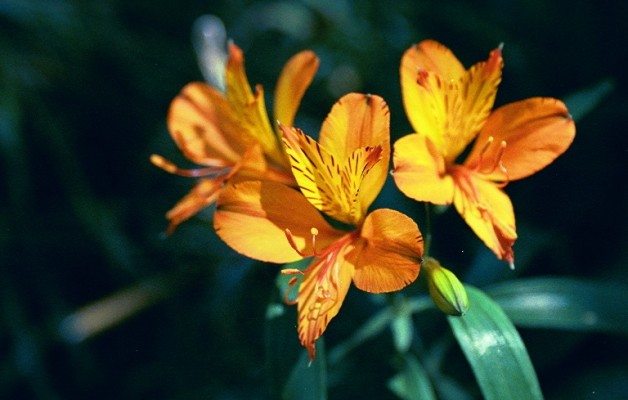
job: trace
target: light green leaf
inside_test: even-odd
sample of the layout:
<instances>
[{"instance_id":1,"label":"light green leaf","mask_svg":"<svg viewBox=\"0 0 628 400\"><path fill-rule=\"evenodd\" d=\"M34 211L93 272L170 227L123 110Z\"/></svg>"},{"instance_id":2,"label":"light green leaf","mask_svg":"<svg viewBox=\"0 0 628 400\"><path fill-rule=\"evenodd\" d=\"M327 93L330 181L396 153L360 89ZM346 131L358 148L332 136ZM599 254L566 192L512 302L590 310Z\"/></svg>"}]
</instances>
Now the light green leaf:
<instances>
[{"instance_id":1,"label":"light green leaf","mask_svg":"<svg viewBox=\"0 0 628 400\"><path fill-rule=\"evenodd\" d=\"M578 122L587 114L591 111L611 92L614 87L613 80L607 79L572 94L565 99L565 103L574 121Z\"/></svg>"},{"instance_id":2,"label":"light green leaf","mask_svg":"<svg viewBox=\"0 0 628 400\"><path fill-rule=\"evenodd\" d=\"M480 290L471 286L466 286L470 306L468 312L462 317L447 317L455 336L471 366L484 398L488 400L497 399L501 400L516 399L539 399L543 398L535 371L533 367L526 349L515 327L498 305Z\"/></svg>"},{"instance_id":3,"label":"light green leaf","mask_svg":"<svg viewBox=\"0 0 628 400\"><path fill-rule=\"evenodd\" d=\"M316 341L316 356L314 360L309 360L307 351L303 350L301 355L294 367L282 394L282 398L288 400L323 400L327 398L326 356L323 337Z\"/></svg>"},{"instance_id":4,"label":"light green leaf","mask_svg":"<svg viewBox=\"0 0 628 400\"><path fill-rule=\"evenodd\" d=\"M569 278L535 278L514 280L491 286L485 290L502 308L515 324L522 326L529 327L564 329L586 331L601 331L623 333L628 333L628 306L628 286L606 282L599 282Z\"/></svg>"},{"instance_id":5,"label":"light green leaf","mask_svg":"<svg viewBox=\"0 0 628 400\"><path fill-rule=\"evenodd\" d=\"M388 386L390 390L403 400L429 400L436 399L436 397L428 375L423 367L414 356L410 354L406 354L403 359L404 363L403 370L388 381Z\"/></svg>"}]
</instances>

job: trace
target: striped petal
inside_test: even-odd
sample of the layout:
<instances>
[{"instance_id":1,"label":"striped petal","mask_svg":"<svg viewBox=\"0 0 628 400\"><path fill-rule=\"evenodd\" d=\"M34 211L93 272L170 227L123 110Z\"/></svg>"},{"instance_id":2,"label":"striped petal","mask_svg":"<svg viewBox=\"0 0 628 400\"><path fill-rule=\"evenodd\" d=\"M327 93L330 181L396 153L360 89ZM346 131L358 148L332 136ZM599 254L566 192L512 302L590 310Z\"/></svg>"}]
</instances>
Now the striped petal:
<instances>
[{"instance_id":1,"label":"striped petal","mask_svg":"<svg viewBox=\"0 0 628 400\"><path fill-rule=\"evenodd\" d=\"M310 360L315 357L315 342L325 331L329 323L338 313L349 289L354 272L355 254L352 241L342 239L331 245L336 248L324 257L316 258L308 269L299 287L299 292L297 297L298 311L298 335L302 344L308 351ZM351 239L350 233L344 239Z\"/></svg>"},{"instance_id":2,"label":"striped petal","mask_svg":"<svg viewBox=\"0 0 628 400\"><path fill-rule=\"evenodd\" d=\"M381 160L372 170L362 183L358 200L363 213L367 210L379 193L389 173L390 153L390 118L389 109L385 101L380 96L365 94L351 93L342 97L334 106L322 125L319 140L321 145L340 160L345 160L358 148L382 146Z\"/></svg>"},{"instance_id":3,"label":"striped petal","mask_svg":"<svg viewBox=\"0 0 628 400\"><path fill-rule=\"evenodd\" d=\"M459 167L453 174L456 185L456 189L454 197L454 204L458 212L481 240L496 254L498 258L507 261L513 268L514 264L514 254L512 247L517 237L515 225L515 218L512 204L508 196L492 182L483 179L476 173L470 171L464 167Z\"/></svg>"},{"instance_id":4,"label":"striped petal","mask_svg":"<svg viewBox=\"0 0 628 400\"><path fill-rule=\"evenodd\" d=\"M281 125L280 128L283 133L283 138L295 178L303 194L313 206L336 220L349 224L356 225L360 223L364 216L364 210L358 200L362 184L375 165L381 160L382 150L381 146L358 148L351 152L346 159L338 159L328 150L298 129Z\"/></svg>"},{"instance_id":5,"label":"striped petal","mask_svg":"<svg viewBox=\"0 0 628 400\"><path fill-rule=\"evenodd\" d=\"M240 124L246 129L253 138L261 144L262 148L272 161L280 165L285 164L285 157L280 146L279 140L270 124L265 104L263 89L261 85L257 85L254 94L252 91L245 72L244 63L244 57L241 49L233 43L229 43L229 57L226 69L226 96L236 115Z\"/></svg>"}]
</instances>

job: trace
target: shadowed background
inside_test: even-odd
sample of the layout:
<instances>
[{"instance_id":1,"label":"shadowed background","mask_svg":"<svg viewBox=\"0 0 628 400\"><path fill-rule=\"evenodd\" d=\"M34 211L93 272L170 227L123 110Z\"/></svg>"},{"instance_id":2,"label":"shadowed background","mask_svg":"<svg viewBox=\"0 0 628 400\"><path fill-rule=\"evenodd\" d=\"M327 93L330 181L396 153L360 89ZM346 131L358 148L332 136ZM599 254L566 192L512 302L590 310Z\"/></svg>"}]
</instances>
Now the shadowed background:
<instances>
[{"instance_id":1,"label":"shadowed background","mask_svg":"<svg viewBox=\"0 0 628 400\"><path fill-rule=\"evenodd\" d=\"M164 213L190 188L192 180L169 175L149 164L149 155L156 152L185 165L166 129L165 118L170 101L187 82L203 79L191 41L191 25L200 15L215 14L224 21L229 37L244 49L250 83L261 83L270 95L283 63L295 52L309 47L321 58L321 67L304 99L295 124L314 136L333 103L349 90L383 95L390 107L392 140L411 132L401 104L398 71L401 54L412 44L430 37L448 46L466 66L486 58L490 50L504 42L505 69L495 105L535 96L570 98L579 115L575 142L565 154L542 172L506 188L514 203L520 239L516 242L517 269L514 273L493 258L452 209L432 221L434 238L432 253L465 281L476 285L517 277L557 275L628 283L628 213L625 178L628 157L625 118L628 100L622 47L627 39L621 29L628 14L628 6L621 2L545 1L397 1L156 1L0 0L0 399L269 398L264 335L266 304L277 295L274 281L279 268L243 259L220 242L211 229L211 212L200 214L166 238ZM575 394L626 393L626 342L624 336L521 329L547 398L571 398ZM329 377L330 399L356 395L393 398L384 383L392 372L389 337L367 343ZM377 306L353 288L346 304L325 335L328 346L349 335ZM402 197L390 179L376 205L405 211L423 227L423 206ZM447 358L464 385L474 381L460 352ZM419 322L421 330L442 329L443 317L436 313ZM287 347L298 348L296 331L284 332Z\"/></svg>"}]
</instances>

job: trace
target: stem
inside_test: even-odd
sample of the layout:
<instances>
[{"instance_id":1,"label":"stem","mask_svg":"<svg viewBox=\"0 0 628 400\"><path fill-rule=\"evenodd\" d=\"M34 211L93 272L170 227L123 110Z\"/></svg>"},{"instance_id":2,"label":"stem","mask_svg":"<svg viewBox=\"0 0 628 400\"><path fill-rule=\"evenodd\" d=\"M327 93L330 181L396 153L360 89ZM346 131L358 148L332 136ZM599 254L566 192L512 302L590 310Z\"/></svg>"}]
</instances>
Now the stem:
<instances>
[{"instance_id":1,"label":"stem","mask_svg":"<svg viewBox=\"0 0 628 400\"><path fill-rule=\"evenodd\" d=\"M431 225L431 213L430 204L427 202L425 202L425 225L424 244L424 258L429 256L429 252L432 238Z\"/></svg>"}]
</instances>

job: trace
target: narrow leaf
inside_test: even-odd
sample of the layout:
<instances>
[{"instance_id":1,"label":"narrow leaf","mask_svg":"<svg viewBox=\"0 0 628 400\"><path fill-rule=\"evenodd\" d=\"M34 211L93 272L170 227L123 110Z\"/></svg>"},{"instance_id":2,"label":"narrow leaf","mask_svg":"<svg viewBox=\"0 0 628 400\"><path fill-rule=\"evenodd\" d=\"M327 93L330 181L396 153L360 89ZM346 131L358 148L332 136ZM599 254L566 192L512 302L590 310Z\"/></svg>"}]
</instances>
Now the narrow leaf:
<instances>
[{"instance_id":1,"label":"narrow leaf","mask_svg":"<svg viewBox=\"0 0 628 400\"><path fill-rule=\"evenodd\" d=\"M543 398L535 371L533 367L526 349L515 327L498 305L480 290L470 286L466 286L470 307L466 315L462 317L447 317L455 336L471 366L484 397L488 400L497 399L501 400L514 399L539 399Z\"/></svg>"},{"instance_id":2,"label":"narrow leaf","mask_svg":"<svg viewBox=\"0 0 628 400\"><path fill-rule=\"evenodd\" d=\"M327 398L327 394L326 359L324 342L323 337L317 341L317 347L316 358L310 362L307 352L303 350L301 356L295 365L288 381L282 393L282 398L288 400L323 400Z\"/></svg>"},{"instance_id":3,"label":"narrow leaf","mask_svg":"<svg viewBox=\"0 0 628 400\"><path fill-rule=\"evenodd\" d=\"M388 385L389 389L399 397L405 400L427 400L436 399L436 396L427 373L423 367L414 356L410 354L406 354L403 359L404 363L402 371L389 380Z\"/></svg>"},{"instance_id":4,"label":"narrow leaf","mask_svg":"<svg viewBox=\"0 0 628 400\"><path fill-rule=\"evenodd\" d=\"M534 278L514 280L494 285L487 289L487 293L497 302L516 325L528 327L547 328L587 331L602 331L620 333L628 333L628 326L625 322L628 318L628 287L616 283L581 280L570 278Z\"/></svg>"}]
</instances>

